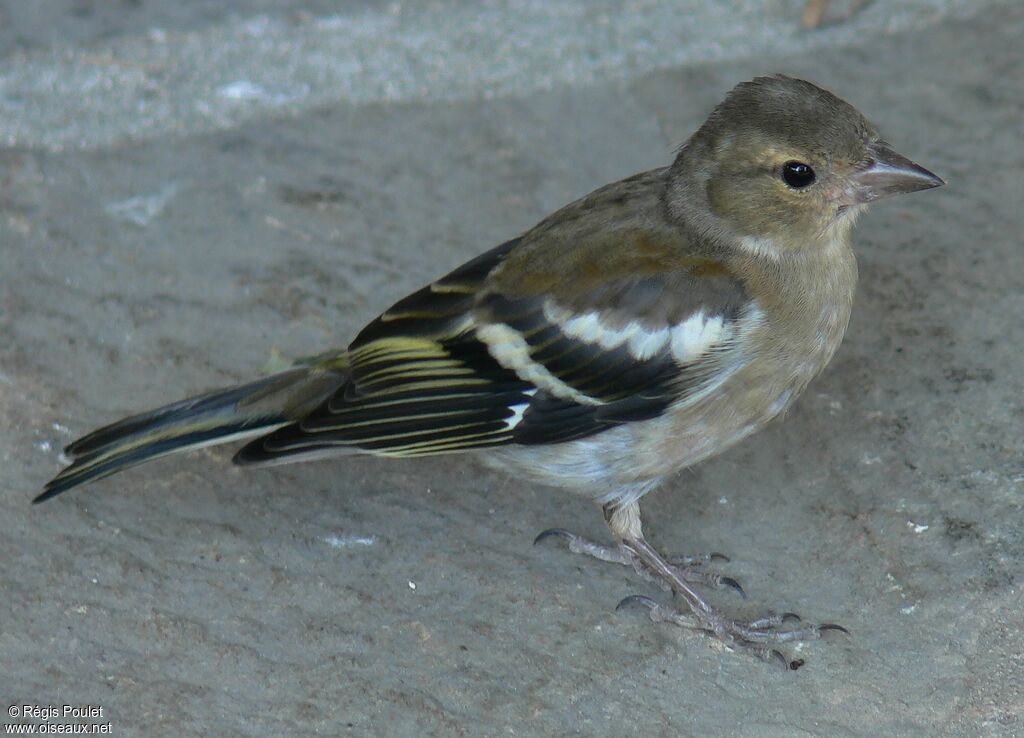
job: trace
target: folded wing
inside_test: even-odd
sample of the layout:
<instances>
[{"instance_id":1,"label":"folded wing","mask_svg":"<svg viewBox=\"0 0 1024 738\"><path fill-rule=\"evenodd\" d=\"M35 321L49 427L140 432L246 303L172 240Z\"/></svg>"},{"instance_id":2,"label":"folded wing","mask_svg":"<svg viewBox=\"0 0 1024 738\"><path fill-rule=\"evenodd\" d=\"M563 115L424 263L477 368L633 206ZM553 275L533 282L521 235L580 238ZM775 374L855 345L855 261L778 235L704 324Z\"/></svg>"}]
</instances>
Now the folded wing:
<instances>
[{"instance_id":1,"label":"folded wing","mask_svg":"<svg viewBox=\"0 0 1024 738\"><path fill-rule=\"evenodd\" d=\"M519 289L496 276L519 243L517 239L494 249L396 304L364 329L348 349L346 383L307 416L245 446L235 458L241 464L268 464L333 453L346 448L386 456L432 455L505 444L558 443L594 434L616 425L656 417L674 403L697 397L728 370L740 325L753 309L739 281L720 264L708 258L677 258L590 282L582 292L573 273L546 275L542 290ZM634 246L626 236L616 247L627 251Z\"/></svg>"}]
</instances>

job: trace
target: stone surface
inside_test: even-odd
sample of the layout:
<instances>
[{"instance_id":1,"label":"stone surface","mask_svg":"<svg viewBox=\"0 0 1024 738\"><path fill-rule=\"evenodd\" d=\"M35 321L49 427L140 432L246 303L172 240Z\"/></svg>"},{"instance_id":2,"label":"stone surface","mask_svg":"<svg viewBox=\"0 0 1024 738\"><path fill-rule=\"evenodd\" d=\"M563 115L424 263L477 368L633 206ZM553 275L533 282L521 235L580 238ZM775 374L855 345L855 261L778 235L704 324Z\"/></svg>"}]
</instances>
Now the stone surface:
<instances>
[{"instance_id":1,"label":"stone surface","mask_svg":"<svg viewBox=\"0 0 1024 738\"><path fill-rule=\"evenodd\" d=\"M470 48L491 70L448 70L421 94L346 96L315 87L295 108L251 95L247 114L200 120L172 108L149 129L123 105L106 117L77 120L89 106L59 94L58 60L119 59L112 51L163 44L180 69L169 34L208 39L211 55L189 69L237 58L254 29L270 27L320 40L352 30L323 3L126 3L124 14L101 11L102 3L41 2L29 15L13 0L1 4L0 107L8 147L0 150L0 593L0 698L7 704L101 704L115 735L439 735L1024 736L1021 567L1024 560L1024 274L1022 9L1019 3L906 3L899 18L882 2L816 31L798 31L801 2L764 3L765 28L792 22L793 32L746 47L726 18L707 19L704 55L665 50L663 65L598 58L589 70L552 69L550 85L514 77L531 64L513 65L498 94L485 96L479 86L503 67L483 46ZM712 462L680 475L644 500L648 536L667 551L724 551L751 598L714 597L739 615L790 609L853 631L791 652L807 664L791 674L718 649L708 638L613 609L629 593L666 597L623 569L530 543L538 531L558 524L601 539L601 514L585 501L486 472L458 457L409 462L357 459L255 471L233 469L223 448L162 460L34 507L27 503L58 467L59 447L74 436L126 414L257 374L273 350L298 356L343 343L390 302L597 186L662 163L733 83L772 70L813 78L861 108L895 147L948 179L949 187L877 205L857 232L862 280L849 336L832 365L782 421ZM628 3L602 2L589 19L621 28L612 37L644 46ZM420 12L423 39L445 38L447 18L472 15L472 3L442 3ZM174 98L193 76L146 71L158 94ZM367 2L348 6L358 18L401 17L405 7ZM523 23L508 6L492 2L480 23ZM580 43L562 52L574 60L616 51ZM256 89L221 68L240 100ZM754 24L750 2L735 22ZM48 132L64 109L69 125Z\"/></svg>"}]
</instances>

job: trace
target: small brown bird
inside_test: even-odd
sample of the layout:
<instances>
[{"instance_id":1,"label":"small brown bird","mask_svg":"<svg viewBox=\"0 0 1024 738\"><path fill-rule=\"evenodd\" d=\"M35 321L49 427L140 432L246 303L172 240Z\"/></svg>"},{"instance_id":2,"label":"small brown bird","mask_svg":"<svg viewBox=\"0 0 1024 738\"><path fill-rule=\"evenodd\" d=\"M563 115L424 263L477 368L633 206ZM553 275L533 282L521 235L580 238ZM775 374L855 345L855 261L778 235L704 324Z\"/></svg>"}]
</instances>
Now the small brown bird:
<instances>
[{"instance_id":1,"label":"small brown bird","mask_svg":"<svg viewBox=\"0 0 1024 738\"><path fill-rule=\"evenodd\" d=\"M555 528L538 536L562 535L574 551L630 566L674 592L685 607L681 612L641 596L653 619L696 625L737 648L786 663L774 644L815 638L836 625L784 624L790 614L743 622L721 616L698 591L697 584L739 586L707 569L713 555L668 559L657 552L642 536L639 500L669 474L715 455L754 432L788 408L833 356L848 324L858 274L849 234L866 202L943 185L943 180L892 150L854 107L808 82L773 75L737 85L681 149L673 164L607 185L554 213L525 232L400 301L362 329L348 348L307 359L279 374L167 406L103 427L66 447L72 463L48 483L36 502L150 459L185 449L253 437L233 458L240 465L267 465L356 453L405 458L467 451L524 479L573 490L600 503L615 543L606 547Z\"/></svg>"}]
</instances>

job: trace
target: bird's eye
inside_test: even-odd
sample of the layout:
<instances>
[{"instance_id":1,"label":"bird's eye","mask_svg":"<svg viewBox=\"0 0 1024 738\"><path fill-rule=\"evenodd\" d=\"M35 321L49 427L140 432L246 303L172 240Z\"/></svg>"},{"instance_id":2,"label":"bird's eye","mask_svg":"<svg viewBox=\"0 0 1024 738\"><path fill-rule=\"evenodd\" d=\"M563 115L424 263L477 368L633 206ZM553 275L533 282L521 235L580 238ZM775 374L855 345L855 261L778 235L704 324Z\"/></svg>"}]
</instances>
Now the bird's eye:
<instances>
[{"instance_id":1,"label":"bird's eye","mask_svg":"<svg viewBox=\"0 0 1024 738\"><path fill-rule=\"evenodd\" d=\"M816 176L814 170L807 164L797 161L789 161L782 166L782 177L786 184L792 188L797 189L804 188L814 183Z\"/></svg>"}]
</instances>

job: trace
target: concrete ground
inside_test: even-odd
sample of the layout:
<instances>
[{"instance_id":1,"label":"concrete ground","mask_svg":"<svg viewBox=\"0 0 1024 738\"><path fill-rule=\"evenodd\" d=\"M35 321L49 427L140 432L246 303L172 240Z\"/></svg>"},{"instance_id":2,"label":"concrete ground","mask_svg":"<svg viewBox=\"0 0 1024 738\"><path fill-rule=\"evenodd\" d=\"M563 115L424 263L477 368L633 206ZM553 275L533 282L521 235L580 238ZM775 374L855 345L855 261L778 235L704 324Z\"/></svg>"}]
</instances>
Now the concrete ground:
<instances>
[{"instance_id":1,"label":"concrete ground","mask_svg":"<svg viewBox=\"0 0 1024 738\"><path fill-rule=\"evenodd\" d=\"M98 705L113 735L1024 736L1024 513L1024 276L1023 5L1015 2L871 2L846 19L837 0L832 20L813 32L799 30L800 0L719 4L588 2L358 2L6 0L0 4L0 456L0 700L10 706ZM59 447L74 436L129 413L257 374L275 354L304 355L343 343L390 302L597 186L663 162L733 83L773 70L809 77L859 106L897 149L947 178L949 187L877 205L857 229L862 281L848 338L833 363L786 418L723 456L677 477L645 501L648 535L665 550L726 552L750 599L712 595L738 615L790 609L852 630L790 652L807 663L790 673L720 649L707 637L613 609L629 593L666 597L624 569L530 543L538 531L556 524L601 538L602 518L588 502L487 472L457 457L412 462L354 459L251 472L231 468L228 448L162 460L35 507L28 502L57 470Z\"/></svg>"}]
</instances>

